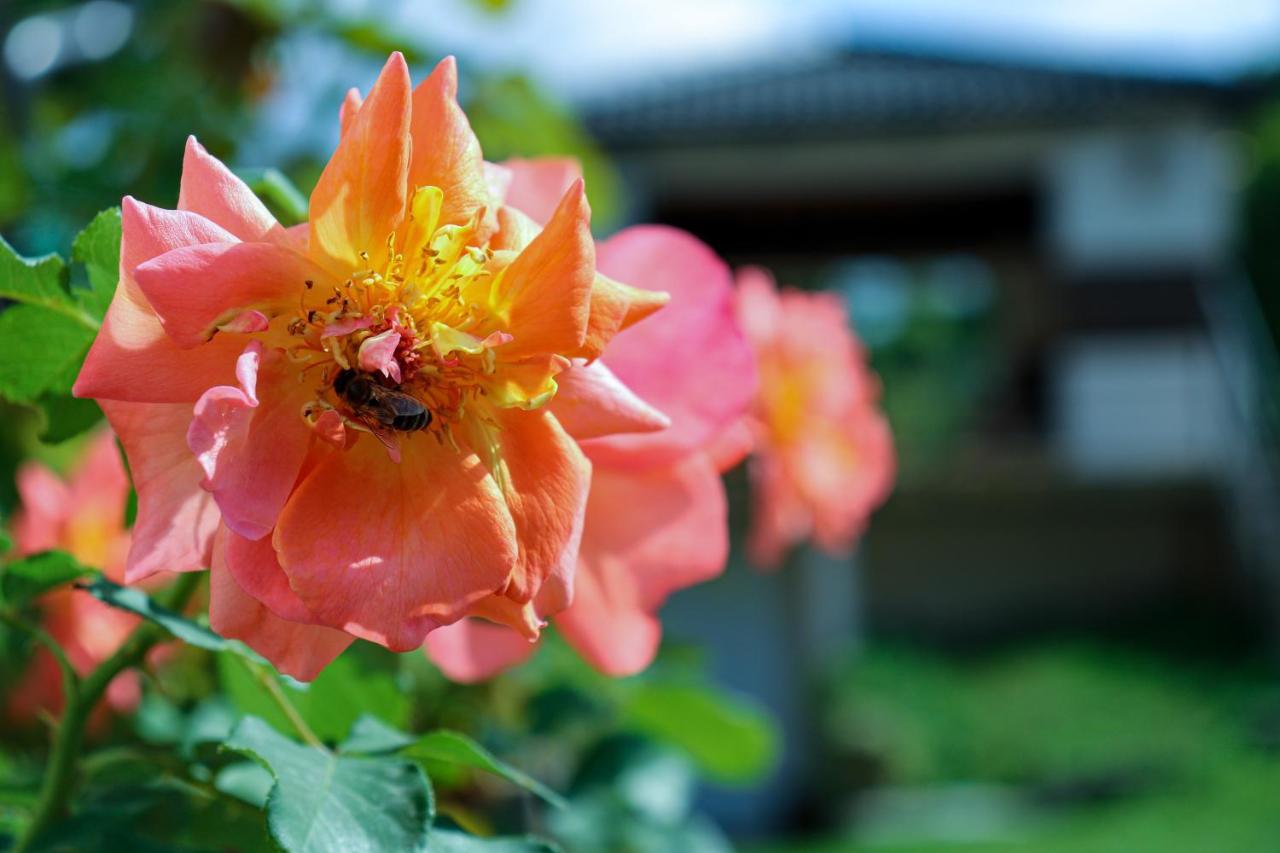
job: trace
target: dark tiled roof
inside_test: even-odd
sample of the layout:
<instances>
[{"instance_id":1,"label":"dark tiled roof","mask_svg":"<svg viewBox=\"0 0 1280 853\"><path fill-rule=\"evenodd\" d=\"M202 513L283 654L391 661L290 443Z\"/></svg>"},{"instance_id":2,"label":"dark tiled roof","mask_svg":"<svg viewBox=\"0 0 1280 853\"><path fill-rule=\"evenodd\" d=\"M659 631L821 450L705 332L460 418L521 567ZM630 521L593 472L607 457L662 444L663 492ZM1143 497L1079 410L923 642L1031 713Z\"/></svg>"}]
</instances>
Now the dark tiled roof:
<instances>
[{"instance_id":1,"label":"dark tiled roof","mask_svg":"<svg viewBox=\"0 0 1280 853\"><path fill-rule=\"evenodd\" d=\"M676 142L741 141L790 138L798 134L814 138L927 131L1071 125L1089 121L1142 118L1199 109L1229 108L1243 99L1240 87L1154 78L1133 77L899 54L852 53L780 67L752 68L656 84L583 104L582 113L591 131L608 146L624 148Z\"/></svg>"}]
</instances>

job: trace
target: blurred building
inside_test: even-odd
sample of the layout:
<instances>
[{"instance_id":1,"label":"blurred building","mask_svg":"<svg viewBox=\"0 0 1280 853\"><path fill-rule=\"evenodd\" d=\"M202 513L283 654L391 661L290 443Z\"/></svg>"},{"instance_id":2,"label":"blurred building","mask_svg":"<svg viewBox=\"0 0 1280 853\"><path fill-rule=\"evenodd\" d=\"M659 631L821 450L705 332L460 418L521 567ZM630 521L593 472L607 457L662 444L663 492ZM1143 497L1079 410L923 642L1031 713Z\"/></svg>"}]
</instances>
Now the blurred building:
<instances>
[{"instance_id":1,"label":"blurred building","mask_svg":"<svg viewBox=\"0 0 1280 853\"><path fill-rule=\"evenodd\" d=\"M1280 373L1235 257L1243 162L1236 124L1255 99L1250 86L1110 75L906 54L848 53L787 64L716 73L586 103L587 125L617 161L636 195L635 218L686 227L734 263L764 263L790 284L843 289L883 378L905 470L894 498L876 518L862 551L862 591L838 578L839 569L809 568L788 581L729 576L717 590L685 593L671 607L678 628L722 649L724 677L787 706L797 702L795 655L820 655L869 623L874 631L966 644L996 641L1034 631L1203 629L1219 644L1244 646L1274 617L1276 483L1264 394ZM751 656L751 634L771 624L796 643L780 662ZM819 603L829 630L791 624ZM743 808L742 821L764 820L759 810ZM727 587L740 606L723 611Z\"/></svg>"}]
</instances>

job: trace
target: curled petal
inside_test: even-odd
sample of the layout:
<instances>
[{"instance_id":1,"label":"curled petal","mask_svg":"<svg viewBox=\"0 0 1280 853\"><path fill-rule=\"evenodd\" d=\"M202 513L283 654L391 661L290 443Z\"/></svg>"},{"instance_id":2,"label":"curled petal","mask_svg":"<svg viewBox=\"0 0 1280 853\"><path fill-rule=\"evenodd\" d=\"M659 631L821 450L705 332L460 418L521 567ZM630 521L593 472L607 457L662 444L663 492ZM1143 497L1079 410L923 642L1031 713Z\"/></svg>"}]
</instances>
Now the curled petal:
<instances>
[{"instance_id":1,"label":"curled petal","mask_svg":"<svg viewBox=\"0 0 1280 853\"><path fill-rule=\"evenodd\" d=\"M218 330L222 332L239 333L251 333L265 331L269 326L269 320L266 315L259 311L251 309L239 313L231 320L218 326Z\"/></svg>"},{"instance_id":2,"label":"curled petal","mask_svg":"<svg viewBox=\"0 0 1280 853\"><path fill-rule=\"evenodd\" d=\"M271 531L307 456L311 432L299 412L314 395L313 388L290 375L276 355L266 369L260 371L261 345L255 340L246 350L238 370L240 387L220 386L211 389L198 401L187 435L188 444L205 473L204 487L214 495L227 527L250 539L259 539ZM265 379L263 400L259 401L256 388L261 378Z\"/></svg>"},{"instance_id":3,"label":"curled petal","mask_svg":"<svg viewBox=\"0 0 1280 853\"><path fill-rule=\"evenodd\" d=\"M288 579L280 566L269 536L255 540L247 539L224 527L219 534L221 547L217 557L235 579L238 587L264 605L277 616L290 622L311 623L316 622L301 600L288 584Z\"/></svg>"},{"instance_id":4,"label":"curled petal","mask_svg":"<svg viewBox=\"0 0 1280 853\"><path fill-rule=\"evenodd\" d=\"M597 359L617 334L657 311L668 303L670 296L664 292L633 287L597 273L591 295L587 332L582 345L574 354L589 359Z\"/></svg>"},{"instance_id":5,"label":"curled petal","mask_svg":"<svg viewBox=\"0 0 1280 853\"><path fill-rule=\"evenodd\" d=\"M327 410L317 417L313 428L317 436L326 442L339 449L345 449L348 443L348 435L343 417L336 410Z\"/></svg>"},{"instance_id":6,"label":"curled petal","mask_svg":"<svg viewBox=\"0 0 1280 853\"><path fill-rule=\"evenodd\" d=\"M231 381L235 360L244 343L229 337L216 338L204 346L189 350L180 349L168 335L134 278L135 267L179 247L209 243L225 243L235 240L230 233L197 214L151 207L126 196L122 205L122 230L120 280L101 329L93 343L73 389L76 396L147 403L192 403L209 387Z\"/></svg>"},{"instance_id":7,"label":"curled petal","mask_svg":"<svg viewBox=\"0 0 1280 853\"><path fill-rule=\"evenodd\" d=\"M222 636L240 640L268 659L282 672L302 681L311 681L353 641L353 636L327 627L283 620L242 589L226 566L222 553L225 546L219 537L211 570L209 614L211 627Z\"/></svg>"},{"instance_id":8,"label":"curled petal","mask_svg":"<svg viewBox=\"0 0 1280 853\"><path fill-rule=\"evenodd\" d=\"M375 322L372 316L361 315L344 317L326 325L321 334L321 338L345 336L355 331L368 328Z\"/></svg>"},{"instance_id":9,"label":"curled petal","mask_svg":"<svg viewBox=\"0 0 1280 853\"><path fill-rule=\"evenodd\" d=\"M400 366L395 357L396 350L401 340L401 335L393 330L388 330L363 340L358 351L358 365L361 370L370 373L380 372L398 385L401 381L401 373Z\"/></svg>"},{"instance_id":10,"label":"curled petal","mask_svg":"<svg viewBox=\"0 0 1280 853\"><path fill-rule=\"evenodd\" d=\"M303 257L285 248L269 243L212 243L176 249L140 265L135 272L136 281L170 337L179 347L194 348L211 341L220 323L229 322L246 309L263 309L269 314L296 306L307 281L323 277L324 273Z\"/></svg>"},{"instance_id":11,"label":"curled petal","mask_svg":"<svg viewBox=\"0 0 1280 853\"><path fill-rule=\"evenodd\" d=\"M671 422L666 416L638 397L628 388L600 361L588 363L577 359L572 368L557 376L558 391L551 404L551 410L559 422L575 439L582 440L616 433L635 432L650 432L667 428Z\"/></svg>"}]
</instances>

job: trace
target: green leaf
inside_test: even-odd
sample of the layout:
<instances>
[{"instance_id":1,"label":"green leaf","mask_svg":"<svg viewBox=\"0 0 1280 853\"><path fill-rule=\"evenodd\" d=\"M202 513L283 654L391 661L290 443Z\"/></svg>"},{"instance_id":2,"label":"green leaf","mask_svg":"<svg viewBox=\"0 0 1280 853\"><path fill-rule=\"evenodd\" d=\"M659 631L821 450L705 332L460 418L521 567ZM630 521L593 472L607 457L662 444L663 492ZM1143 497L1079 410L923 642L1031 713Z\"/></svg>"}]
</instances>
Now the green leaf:
<instances>
[{"instance_id":1,"label":"green leaf","mask_svg":"<svg viewBox=\"0 0 1280 853\"><path fill-rule=\"evenodd\" d=\"M88 314L100 318L104 315L114 293L118 280L121 239L121 212L119 208L110 208L99 213L75 239L72 248L72 259L84 265L87 275L89 286L86 290L75 292Z\"/></svg>"},{"instance_id":2,"label":"green leaf","mask_svg":"<svg viewBox=\"0 0 1280 853\"><path fill-rule=\"evenodd\" d=\"M44 416L44 423L40 436L41 440L50 443L60 443L88 431L102 420L102 412L96 401L89 399L80 399L64 394L45 394L36 401Z\"/></svg>"},{"instance_id":3,"label":"green leaf","mask_svg":"<svg viewBox=\"0 0 1280 853\"><path fill-rule=\"evenodd\" d=\"M309 201L285 174L274 168L240 170L239 174L252 190L271 210L284 225L288 226L308 221Z\"/></svg>"},{"instance_id":4,"label":"green leaf","mask_svg":"<svg viewBox=\"0 0 1280 853\"><path fill-rule=\"evenodd\" d=\"M376 754L396 751L414 742L413 736L388 725L376 717L365 715L355 721L348 735L339 748L343 753L353 753Z\"/></svg>"},{"instance_id":5,"label":"green leaf","mask_svg":"<svg viewBox=\"0 0 1280 853\"><path fill-rule=\"evenodd\" d=\"M52 254L30 259L19 256L6 241L0 238L0 298L27 305L42 307L55 312L72 315L76 313L67 285L67 271L65 263L58 255Z\"/></svg>"},{"instance_id":6,"label":"green leaf","mask_svg":"<svg viewBox=\"0 0 1280 853\"><path fill-rule=\"evenodd\" d=\"M16 303L0 311L0 394L16 402L32 402L44 392L68 392L100 321L74 298L69 288L66 264L57 254L31 259L20 257L4 240L0 238L0 298Z\"/></svg>"},{"instance_id":7,"label":"green leaf","mask_svg":"<svg viewBox=\"0 0 1280 853\"><path fill-rule=\"evenodd\" d=\"M473 740L459 733L446 730L438 730L422 736L402 751L403 755L419 760L440 762L465 766L494 774L538 796L553 806L564 808L567 804L561 796L546 786L521 771L502 762Z\"/></svg>"},{"instance_id":8,"label":"green leaf","mask_svg":"<svg viewBox=\"0 0 1280 853\"><path fill-rule=\"evenodd\" d=\"M558 853L559 847L547 841L530 836L518 837L477 837L452 829L433 828L430 835L429 848L430 853Z\"/></svg>"},{"instance_id":9,"label":"green leaf","mask_svg":"<svg viewBox=\"0 0 1280 853\"><path fill-rule=\"evenodd\" d=\"M59 313L32 305L19 304L8 307L0 315L0 394L16 402L31 402L45 392L68 392L93 338L95 327L65 313Z\"/></svg>"},{"instance_id":10,"label":"green leaf","mask_svg":"<svg viewBox=\"0 0 1280 853\"><path fill-rule=\"evenodd\" d=\"M710 690L704 686L649 682L636 685L624 705L623 714L627 727L684 749L704 772L718 781L728 783L745 783L755 780L772 768L777 758L779 738L770 718L765 712L741 699Z\"/></svg>"},{"instance_id":11,"label":"green leaf","mask_svg":"<svg viewBox=\"0 0 1280 853\"><path fill-rule=\"evenodd\" d=\"M13 542L11 537L8 532L4 530L0 530L0 554L5 554L12 550L13 546Z\"/></svg>"},{"instance_id":12,"label":"green leaf","mask_svg":"<svg viewBox=\"0 0 1280 853\"><path fill-rule=\"evenodd\" d=\"M279 734L259 718L247 717L238 724L227 743L227 748L253 759L269 770L276 781L267 800L268 826L273 837L284 849L298 853L418 850L426 847L434 807L427 778L416 764L398 758L363 758L339 756L323 749L302 746Z\"/></svg>"},{"instance_id":13,"label":"green leaf","mask_svg":"<svg viewBox=\"0 0 1280 853\"><path fill-rule=\"evenodd\" d=\"M275 784L275 780L271 772L259 764L251 761L233 763L220 770L215 778L214 783L217 790L260 808L265 808L271 791Z\"/></svg>"},{"instance_id":14,"label":"green leaf","mask_svg":"<svg viewBox=\"0 0 1280 853\"><path fill-rule=\"evenodd\" d=\"M162 627L176 638L196 647L216 652L230 652L267 665L266 660L239 641L223 638L209 628L159 605L141 589L121 586L104 578L98 578L82 587L96 598L115 607L138 615Z\"/></svg>"},{"instance_id":15,"label":"green leaf","mask_svg":"<svg viewBox=\"0 0 1280 853\"><path fill-rule=\"evenodd\" d=\"M393 728L407 725L410 708L408 698L395 682L394 673L378 668L359 647L350 649L334 661L302 690L297 682L284 681L290 701L319 738L327 742L337 743L353 729L353 725L363 716L374 716ZM282 730L289 730L289 724L262 684L237 661L221 657L218 662L219 675L223 688L240 712L264 718Z\"/></svg>"},{"instance_id":16,"label":"green leaf","mask_svg":"<svg viewBox=\"0 0 1280 853\"><path fill-rule=\"evenodd\" d=\"M5 605L12 608L20 608L53 588L91 574L92 570L82 565L69 554L58 551L49 551L10 563L0 575L0 597Z\"/></svg>"}]
</instances>

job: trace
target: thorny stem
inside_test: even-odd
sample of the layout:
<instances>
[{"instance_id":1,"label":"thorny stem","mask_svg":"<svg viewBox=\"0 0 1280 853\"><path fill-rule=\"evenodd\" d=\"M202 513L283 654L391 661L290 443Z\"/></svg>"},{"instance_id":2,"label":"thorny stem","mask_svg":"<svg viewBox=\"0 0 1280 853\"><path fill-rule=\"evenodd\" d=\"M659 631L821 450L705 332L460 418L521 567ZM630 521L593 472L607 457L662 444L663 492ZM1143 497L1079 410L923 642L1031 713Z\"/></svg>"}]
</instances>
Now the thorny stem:
<instances>
[{"instance_id":1,"label":"thorny stem","mask_svg":"<svg viewBox=\"0 0 1280 853\"><path fill-rule=\"evenodd\" d=\"M25 853L52 824L65 813L77 778L85 728L91 713L113 679L126 669L139 665L149 650L169 635L164 629L150 622L142 622L129 636L116 652L81 680L76 678L73 670L64 669L64 713L55 733L52 751L37 804L31 820L17 839L12 849L13 853ZM196 589L201 579L200 573L183 573L173 585L158 597L161 606L180 612Z\"/></svg>"}]
</instances>

